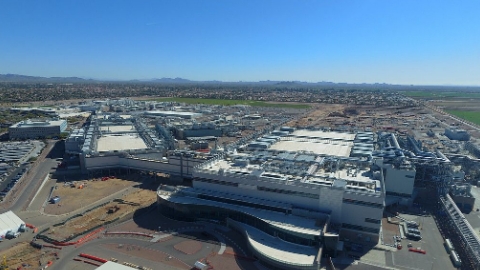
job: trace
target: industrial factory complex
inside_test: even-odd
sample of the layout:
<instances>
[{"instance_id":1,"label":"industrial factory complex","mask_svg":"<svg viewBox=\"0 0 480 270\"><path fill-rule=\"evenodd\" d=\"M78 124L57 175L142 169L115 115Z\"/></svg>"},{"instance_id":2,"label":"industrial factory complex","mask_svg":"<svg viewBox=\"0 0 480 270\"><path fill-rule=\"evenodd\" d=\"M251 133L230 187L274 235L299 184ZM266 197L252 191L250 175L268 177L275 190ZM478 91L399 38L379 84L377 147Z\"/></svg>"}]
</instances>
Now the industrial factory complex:
<instances>
[{"instance_id":1,"label":"industrial factory complex","mask_svg":"<svg viewBox=\"0 0 480 270\"><path fill-rule=\"evenodd\" d=\"M436 210L449 227L445 227L451 237L463 247L461 255L471 263L480 262L480 238L462 213L475 211L475 199L471 194L471 184L465 182L465 174L458 161L469 163L478 161L474 155L444 154L441 147L431 150L412 133L399 132L388 127L381 129L350 127L344 126L340 128L304 126L290 124L295 117L302 117L286 111L281 116L273 111L253 111L245 105L228 112L222 107L213 108L203 105L179 107L171 104L139 103L126 100L82 105L82 111L93 111L84 124L71 129L65 141L65 153L69 160L60 163L91 177L138 174L157 176L159 174L170 176L175 185L160 184L156 192L157 213L174 220L192 222L209 222L222 225L239 232L244 238L251 253L265 266L275 269L320 269L322 257L338 257L346 248L353 250L358 249L358 243L371 247L386 243L383 220L391 207L412 207L426 186L438 199ZM51 119L22 121L10 127L10 138L17 139L57 136L66 130L66 120ZM404 220L393 214L404 238L422 240L417 223ZM442 136L453 141L470 141L470 136L467 131L457 128L446 128ZM474 153L476 145L466 142L464 148ZM98 111L101 106L110 106L110 112ZM402 249L395 239L395 244L388 247ZM445 147L453 147L444 140ZM454 256L461 263L456 252Z\"/></svg>"},{"instance_id":2,"label":"industrial factory complex","mask_svg":"<svg viewBox=\"0 0 480 270\"><path fill-rule=\"evenodd\" d=\"M175 132L163 125L149 125L141 115L104 114L92 116L88 128L74 131L66 141L66 151L80 155L81 171L86 174L110 174L121 172L141 171L151 173L164 173L191 179L192 185L188 187L161 185L157 191L159 211L164 215L173 219L188 221L211 220L225 224L242 232L254 254L268 265L286 269L318 269L322 254L336 255L342 248L345 240L354 238L365 242L378 243L382 238L382 218L385 208L390 205L412 205L416 195L415 183L439 181L438 193L446 195L447 188L463 175L441 151L425 152L413 137L398 138L394 133L363 131L351 132L316 129L297 129L286 126L276 126L248 138L243 138L224 146L217 145L208 152L188 150L175 150ZM221 131L212 125L194 124L197 136L203 128L203 134L217 139ZM466 227L464 234L477 241L478 237ZM170 117L163 113L149 113L147 117ZM184 118L189 113L177 114L176 117ZM478 255L478 250L472 249L472 253ZM177 132L182 139L186 136Z\"/></svg>"}]
</instances>

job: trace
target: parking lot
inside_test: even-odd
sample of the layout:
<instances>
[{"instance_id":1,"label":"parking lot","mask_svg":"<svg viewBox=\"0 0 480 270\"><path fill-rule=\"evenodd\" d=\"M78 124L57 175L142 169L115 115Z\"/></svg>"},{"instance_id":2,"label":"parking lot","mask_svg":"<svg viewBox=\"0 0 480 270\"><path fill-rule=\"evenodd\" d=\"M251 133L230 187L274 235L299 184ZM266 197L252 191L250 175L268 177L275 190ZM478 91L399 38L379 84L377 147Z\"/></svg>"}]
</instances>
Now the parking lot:
<instances>
[{"instance_id":1,"label":"parking lot","mask_svg":"<svg viewBox=\"0 0 480 270\"><path fill-rule=\"evenodd\" d=\"M0 198L4 198L29 169L30 167L28 161L38 156L44 146L44 143L39 141L28 141L24 142L12 142L0 143Z\"/></svg>"},{"instance_id":2,"label":"parking lot","mask_svg":"<svg viewBox=\"0 0 480 270\"><path fill-rule=\"evenodd\" d=\"M382 225L383 241L386 245L379 245L371 249L363 249L363 252L355 252L351 250L345 252L333 260L335 265L339 269L349 269L353 270L360 269L387 269L391 268L396 269L447 269L455 269L444 246L444 240L438 229L433 217L417 208L403 208L399 213L401 217L408 221L412 221L416 222L422 239L418 240L409 239L405 237L396 241L403 247L400 249L395 248L395 236L399 236L401 229L399 225L388 223L386 217L382 221ZM426 252L425 253L409 251L409 248L419 249Z\"/></svg>"},{"instance_id":3,"label":"parking lot","mask_svg":"<svg viewBox=\"0 0 480 270\"><path fill-rule=\"evenodd\" d=\"M14 187L28 170L29 169L29 165L25 164L23 165L22 165L17 168L15 168L6 176L0 181L0 197L3 197L7 195L10 190Z\"/></svg>"},{"instance_id":4,"label":"parking lot","mask_svg":"<svg viewBox=\"0 0 480 270\"><path fill-rule=\"evenodd\" d=\"M417 222L420 226L419 228L422 238L421 240L414 240L406 239L402 240L403 249L387 254L387 262L389 262L395 267L414 269L455 269L444 246L444 241L432 216L420 216L416 215L402 214L401 216L409 220ZM419 248L427 253L425 254L408 251L408 245L411 244L412 248ZM392 258L388 258L389 255Z\"/></svg>"}]
</instances>

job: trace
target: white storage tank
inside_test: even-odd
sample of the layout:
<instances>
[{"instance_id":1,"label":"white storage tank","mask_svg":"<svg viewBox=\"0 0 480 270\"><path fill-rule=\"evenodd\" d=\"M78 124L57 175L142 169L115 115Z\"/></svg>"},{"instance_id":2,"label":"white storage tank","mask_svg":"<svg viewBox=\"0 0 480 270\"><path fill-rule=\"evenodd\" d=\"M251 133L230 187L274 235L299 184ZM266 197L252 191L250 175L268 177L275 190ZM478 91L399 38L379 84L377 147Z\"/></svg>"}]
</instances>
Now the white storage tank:
<instances>
[{"instance_id":1,"label":"white storage tank","mask_svg":"<svg viewBox=\"0 0 480 270\"><path fill-rule=\"evenodd\" d=\"M458 268L459 267L461 266L461 260L459 258L457 253L453 250L452 250L450 254L450 257L454 266Z\"/></svg>"},{"instance_id":2,"label":"white storage tank","mask_svg":"<svg viewBox=\"0 0 480 270\"><path fill-rule=\"evenodd\" d=\"M444 244L446 249L448 253L451 253L454 249L453 245L452 244L450 239L446 239Z\"/></svg>"}]
</instances>

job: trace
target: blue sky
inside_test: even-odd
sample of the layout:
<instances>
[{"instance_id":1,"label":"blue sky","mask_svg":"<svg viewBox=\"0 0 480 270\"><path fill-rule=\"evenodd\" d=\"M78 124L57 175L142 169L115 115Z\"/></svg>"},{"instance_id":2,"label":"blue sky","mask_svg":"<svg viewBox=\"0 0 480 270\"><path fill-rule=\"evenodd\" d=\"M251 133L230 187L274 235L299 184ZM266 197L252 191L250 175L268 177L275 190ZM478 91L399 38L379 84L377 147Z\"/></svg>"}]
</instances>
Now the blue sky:
<instances>
[{"instance_id":1,"label":"blue sky","mask_svg":"<svg viewBox=\"0 0 480 270\"><path fill-rule=\"evenodd\" d=\"M297 80L314 82L323 81L358 83L371 83L480 85L480 1L408 0L360 0L343 1L325 0L240 0L110 1L65 0L59 1L44 1L0 0L0 73L11 73L40 76L74 76L105 79L143 79L169 77L180 77L193 80L251 81L266 80Z\"/></svg>"}]
</instances>

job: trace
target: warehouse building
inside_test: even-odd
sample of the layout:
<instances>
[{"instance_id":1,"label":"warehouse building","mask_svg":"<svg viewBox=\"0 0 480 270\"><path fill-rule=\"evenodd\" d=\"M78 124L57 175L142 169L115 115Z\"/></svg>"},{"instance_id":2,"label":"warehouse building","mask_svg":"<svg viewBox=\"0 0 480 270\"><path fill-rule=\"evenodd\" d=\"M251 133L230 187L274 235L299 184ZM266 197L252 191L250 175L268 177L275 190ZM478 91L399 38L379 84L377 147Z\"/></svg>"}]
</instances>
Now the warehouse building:
<instances>
[{"instance_id":1,"label":"warehouse building","mask_svg":"<svg viewBox=\"0 0 480 270\"><path fill-rule=\"evenodd\" d=\"M451 140L468 141L470 138L470 136L466 130L453 128L446 128L445 131L445 136L449 138Z\"/></svg>"},{"instance_id":2,"label":"warehouse building","mask_svg":"<svg viewBox=\"0 0 480 270\"><path fill-rule=\"evenodd\" d=\"M174 111L162 111L157 110L153 111L146 111L144 114L145 116L150 117L174 117L188 119L192 119L201 116L201 114L199 113L190 112Z\"/></svg>"},{"instance_id":3,"label":"warehouse building","mask_svg":"<svg viewBox=\"0 0 480 270\"><path fill-rule=\"evenodd\" d=\"M9 127L9 135L10 139L33 139L51 137L59 137L61 133L65 131L67 127L67 120L27 120L25 121L21 121Z\"/></svg>"}]
</instances>

